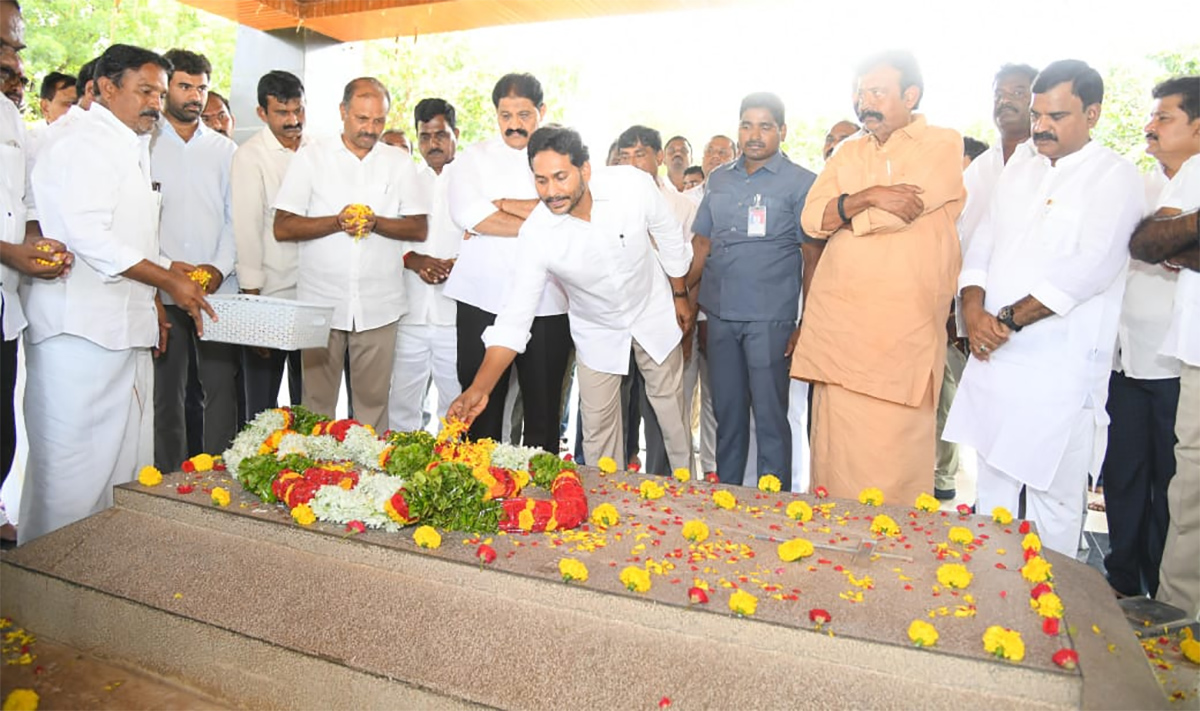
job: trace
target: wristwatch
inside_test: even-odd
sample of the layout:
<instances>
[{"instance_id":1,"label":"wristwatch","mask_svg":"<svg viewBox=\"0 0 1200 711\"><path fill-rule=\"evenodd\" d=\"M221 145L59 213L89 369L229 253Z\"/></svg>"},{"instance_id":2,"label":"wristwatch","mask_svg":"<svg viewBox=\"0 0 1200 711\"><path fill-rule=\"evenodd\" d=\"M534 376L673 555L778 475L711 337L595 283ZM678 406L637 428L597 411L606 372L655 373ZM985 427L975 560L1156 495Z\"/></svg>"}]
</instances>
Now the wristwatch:
<instances>
[{"instance_id":1,"label":"wristwatch","mask_svg":"<svg viewBox=\"0 0 1200 711\"><path fill-rule=\"evenodd\" d=\"M1022 326L1017 325L1013 317L1014 315L1014 308L1010 305L1001 308L997 315L997 320L1008 327L1014 332L1018 332L1022 330Z\"/></svg>"}]
</instances>

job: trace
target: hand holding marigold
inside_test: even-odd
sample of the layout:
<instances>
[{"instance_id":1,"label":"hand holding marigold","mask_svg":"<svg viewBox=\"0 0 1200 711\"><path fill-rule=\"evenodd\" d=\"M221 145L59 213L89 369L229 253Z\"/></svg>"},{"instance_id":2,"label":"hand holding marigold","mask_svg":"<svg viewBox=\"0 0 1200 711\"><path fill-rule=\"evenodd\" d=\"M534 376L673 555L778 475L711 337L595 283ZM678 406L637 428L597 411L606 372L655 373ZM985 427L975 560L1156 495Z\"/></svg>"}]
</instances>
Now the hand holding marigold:
<instances>
[{"instance_id":1,"label":"hand holding marigold","mask_svg":"<svg viewBox=\"0 0 1200 711\"><path fill-rule=\"evenodd\" d=\"M374 212L369 206L362 204L351 204L344 207L337 217L338 223L341 229L356 240L364 238L374 230L376 221Z\"/></svg>"}]
</instances>

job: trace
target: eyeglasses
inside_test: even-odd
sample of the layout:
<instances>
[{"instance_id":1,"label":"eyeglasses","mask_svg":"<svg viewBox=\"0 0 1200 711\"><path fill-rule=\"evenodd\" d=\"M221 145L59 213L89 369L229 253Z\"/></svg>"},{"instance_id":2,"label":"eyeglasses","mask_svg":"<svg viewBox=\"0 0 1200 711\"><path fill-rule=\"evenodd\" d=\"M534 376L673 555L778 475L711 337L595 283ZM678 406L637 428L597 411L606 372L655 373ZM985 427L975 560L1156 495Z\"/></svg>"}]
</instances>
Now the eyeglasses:
<instances>
[{"instance_id":1,"label":"eyeglasses","mask_svg":"<svg viewBox=\"0 0 1200 711\"><path fill-rule=\"evenodd\" d=\"M12 69L8 67L4 67L0 66L0 84L8 84L12 82L19 82L23 89L28 89L31 81L23 75L19 75Z\"/></svg>"}]
</instances>

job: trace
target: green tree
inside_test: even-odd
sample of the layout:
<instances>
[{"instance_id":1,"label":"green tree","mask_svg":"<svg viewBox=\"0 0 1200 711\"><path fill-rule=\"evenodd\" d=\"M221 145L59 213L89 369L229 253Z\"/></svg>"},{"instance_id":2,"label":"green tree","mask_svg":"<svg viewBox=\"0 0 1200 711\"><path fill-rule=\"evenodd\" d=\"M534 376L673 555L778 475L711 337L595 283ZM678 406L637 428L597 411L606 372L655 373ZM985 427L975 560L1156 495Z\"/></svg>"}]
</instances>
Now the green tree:
<instances>
[{"instance_id":1,"label":"green tree","mask_svg":"<svg viewBox=\"0 0 1200 711\"><path fill-rule=\"evenodd\" d=\"M165 51L172 48L184 48L204 54L213 65L212 87L227 94L230 83L236 35L236 23L195 9L173 0L38 0L23 4L28 48L23 53L27 74L34 82L26 100L30 108L26 119L41 119L36 94L42 78L52 70L75 74L81 65L103 52L109 45L120 42Z\"/></svg>"}]
</instances>

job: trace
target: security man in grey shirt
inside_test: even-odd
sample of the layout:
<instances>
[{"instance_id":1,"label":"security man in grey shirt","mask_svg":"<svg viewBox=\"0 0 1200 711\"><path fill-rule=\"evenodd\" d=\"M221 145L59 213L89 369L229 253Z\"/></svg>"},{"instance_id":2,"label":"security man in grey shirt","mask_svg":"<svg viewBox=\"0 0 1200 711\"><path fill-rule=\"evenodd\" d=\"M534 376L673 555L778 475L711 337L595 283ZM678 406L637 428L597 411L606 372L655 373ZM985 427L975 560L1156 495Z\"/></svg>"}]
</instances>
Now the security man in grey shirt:
<instances>
[{"instance_id":1,"label":"security man in grey shirt","mask_svg":"<svg viewBox=\"0 0 1200 711\"><path fill-rule=\"evenodd\" d=\"M796 333L802 269L800 245L804 237L798 219L816 174L793 163L779 149L786 136L784 103L773 93L757 93L746 96L741 103L738 138L742 156L712 171L708 178L707 189L693 225L698 255L690 277L700 277L699 306L708 317L708 356L717 429L716 455L718 476L724 484L742 484L749 443L749 418L752 406L756 429L758 477L771 474L779 478L783 491L791 490L791 435L788 421L789 357Z\"/></svg>"}]
</instances>

